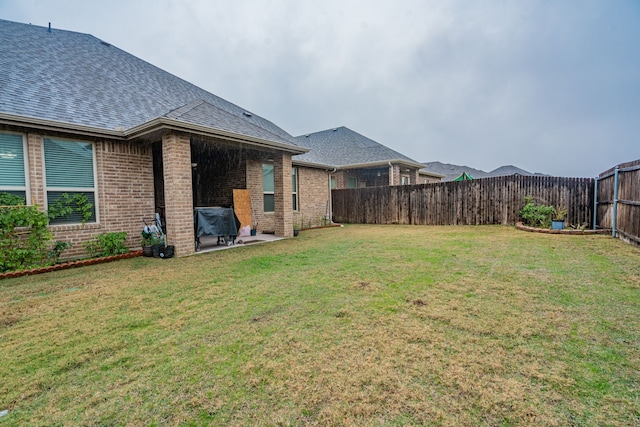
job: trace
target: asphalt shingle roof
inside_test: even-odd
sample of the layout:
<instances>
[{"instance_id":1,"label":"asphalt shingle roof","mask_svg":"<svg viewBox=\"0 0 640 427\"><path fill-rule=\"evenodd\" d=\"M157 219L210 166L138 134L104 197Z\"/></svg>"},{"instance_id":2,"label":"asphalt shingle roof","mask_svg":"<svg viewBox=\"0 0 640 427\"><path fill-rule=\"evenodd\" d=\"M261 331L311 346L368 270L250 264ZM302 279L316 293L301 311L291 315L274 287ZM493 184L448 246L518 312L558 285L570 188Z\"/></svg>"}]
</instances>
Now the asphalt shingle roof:
<instances>
[{"instance_id":1,"label":"asphalt shingle roof","mask_svg":"<svg viewBox=\"0 0 640 427\"><path fill-rule=\"evenodd\" d=\"M339 167L351 165L359 165L369 163L378 163L399 160L420 165L416 161L350 129L345 126L299 136L295 138L298 145L310 149L308 153L294 156L294 160L310 163Z\"/></svg>"},{"instance_id":2,"label":"asphalt shingle roof","mask_svg":"<svg viewBox=\"0 0 640 427\"><path fill-rule=\"evenodd\" d=\"M167 117L193 124L219 129L283 144L295 145L295 139L285 131L269 121L146 62L91 35L33 25L0 20L0 113L54 121L109 130L130 129L161 117Z\"/></svg>"}]
</instances>

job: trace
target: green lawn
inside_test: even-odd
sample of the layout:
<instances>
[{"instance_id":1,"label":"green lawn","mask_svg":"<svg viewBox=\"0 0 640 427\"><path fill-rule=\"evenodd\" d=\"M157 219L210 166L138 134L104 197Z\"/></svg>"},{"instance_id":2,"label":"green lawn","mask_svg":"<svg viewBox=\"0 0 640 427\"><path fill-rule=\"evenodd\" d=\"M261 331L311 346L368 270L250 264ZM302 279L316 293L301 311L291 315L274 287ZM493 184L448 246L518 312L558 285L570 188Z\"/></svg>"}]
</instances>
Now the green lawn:
<instances>
[{"instance_id":1,"label":"green lawn","mask_svg":"<svg viewBox=\"0 0 640 427\"><path fill-rule=\"evenodd\" d=\"M9 425L419 425L640 425L640 250L607 236L565 236L528 233L505 227L348 226L341 228L303 231L298 238L170 260L139 258L36 276L0 281L0 411L9 409L0 426Z\"/></svg>"}]
</instances>

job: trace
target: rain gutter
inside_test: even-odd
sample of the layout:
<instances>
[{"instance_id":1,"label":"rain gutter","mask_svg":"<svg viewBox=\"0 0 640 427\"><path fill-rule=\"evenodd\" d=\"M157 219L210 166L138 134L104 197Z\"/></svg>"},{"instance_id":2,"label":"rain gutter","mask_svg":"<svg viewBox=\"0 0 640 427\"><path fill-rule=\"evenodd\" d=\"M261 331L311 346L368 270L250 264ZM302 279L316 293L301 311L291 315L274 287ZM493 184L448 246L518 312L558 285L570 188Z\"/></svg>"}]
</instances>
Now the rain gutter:
<instances>
[{"instance_id":1,"label":"rain gutter","mask_svg":"<svg viewBox=\"0 0 640 427\"><path fill-rule=\"evenodd\" d=\"M63 133L70 133L98 138L105 138L123 141L130 141L157 131L170 130L221 138L228 140L266 148L276 149L295 154L307 153L309 149L290 144L277 142L235 133L214 128L186 123L181 121L165 118L157 118L143 124L127 130L121 129L108 129L32 117L0 113L0 124L16 126Z\"/></svg>"},{"instance_id":2,"label":"rain gutter","mask_svg":"<svg viewBox=\"0 0 640 427\"><path fill-rule=\"evenodd\" d=\"M355 164L339 165L339 166L327 164L301 161L294 158L293 157L292 162L297 165L326 169L328 168L332 168L336 170L342 170L377 167L387 166L391 166L394 164L398 164L409 167L414 167L420 169L425 167L419 163L409 162L405 160L389 160ZM441 175L433 173L434 176L440 176L444 177L446 175Z\"/></svg>"},{"instance_id":3,"label":"rain gutter","mask_svg":"<svg viewBox=\"0 0 640 427\"><path fill-rule=\"evenodd\" d=\"M71 133L94 137L107 137L113 139L125 140L124 130L116 129L112 130L101 128L77 124L56 121L26 116L15 115L4 113L0 113L0 124L4 124L58 132L65 133Z\"/></svg>"}]
</instances>

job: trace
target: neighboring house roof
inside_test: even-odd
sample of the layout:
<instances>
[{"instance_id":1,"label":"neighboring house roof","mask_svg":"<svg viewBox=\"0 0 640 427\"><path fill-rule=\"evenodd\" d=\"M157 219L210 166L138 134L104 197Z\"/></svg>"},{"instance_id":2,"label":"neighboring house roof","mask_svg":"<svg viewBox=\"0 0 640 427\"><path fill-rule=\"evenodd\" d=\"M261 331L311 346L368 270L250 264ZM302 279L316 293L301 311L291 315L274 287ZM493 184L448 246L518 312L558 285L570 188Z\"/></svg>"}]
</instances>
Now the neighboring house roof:
<instances>
[{"instance_id":1,"label":"neighboring house roof","mask_svg":"<svg viewBox=\"0 0 640 427\"><path fill-rule=\"evenodd\" d=\"M495 169L487 174L492 177L502 176L519 175L526 176L530 176L535 175L532 173L512 165L506 165Z\"/></svg>"},{"instance_id":2,"label":"neighboring house roof","mask_svg":"<svg viewBox=\"0 0 640 427\"><path fill-rule=\"evenodd\" d=\"M532 173L517 167L510 165L499 167L490 172L487 172L466 166L442 163L437 161L434 162L424 163L425 169L434 172L444 175L443 181L453 181L463 173L469 173L476 179L501 176L516 175L523 175L527 176L534 175L542 175L537 173Z\"/></svg>"},{"instance_id":3,"label":"neighboring house roof","mask_svg":"<svg viewBox=\"0 0 640 427\"><path fill-rule=\"evenodd\" d=\"M83 130L92 129L98 133L124 138L141 135L147 130L162 125L215 134L246 137L250 141L271 143L275 146L297 152L306 151L297 147L292 136L271 122L90 35L74 32L0 20L0 121L6 123L21 122L52 126L59 124L62 129Z\"/></svg>"},{"instance_id":4,"label":"neighboring house roof","mask_svg":"<svg viewBox=\"0 0 640 427\"><path fill-rule=\"evenodd\" d=\"M358 167L377 166L390 163L399 163L414 167L423 167L420 163L346 127L335 128L299 136L295 138L297 145L310 149L307 153L294 156L293 161L297 163L303 163L315 165L324 165L342 169Z\"/></svg>"},{"instance_id":5,"label":"neighboring house roof","mask_svg":"<svg viewBox=\"0 0 640 427\"><path fill-rule=\"evenodd\" d=\"M430 162L424 164L428 170L436 172L444 175L443 181L452 181L458 177L465 172L469 173L477 179L480 178L484 178L488 176L486 172L466 166L455 165L451 164L447 164L435 161L437 162Z\"/></svg>"}]
</instances>

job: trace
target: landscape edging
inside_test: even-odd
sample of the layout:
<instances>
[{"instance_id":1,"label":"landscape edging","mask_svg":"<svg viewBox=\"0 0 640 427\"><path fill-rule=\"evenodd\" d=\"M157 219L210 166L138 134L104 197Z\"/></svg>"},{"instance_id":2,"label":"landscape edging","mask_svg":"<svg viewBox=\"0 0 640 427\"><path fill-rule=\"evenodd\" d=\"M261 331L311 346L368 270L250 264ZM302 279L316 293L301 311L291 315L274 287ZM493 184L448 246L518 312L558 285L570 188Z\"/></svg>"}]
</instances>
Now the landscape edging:
<instances>
[{"instance_id":1,"label":"landscape edging","mask_svg":"<svg viewBox=\"0 0 640 427\"><path fill-rule=\"evenodd\" d=\"M136 250L138 251L133 251L123 254L105 257L84 259L57 264L51 266L41 267L31 269L7 272L5 273L0 273L0 280L4 279L15 278L28 275L42 274L43 273L79 267L104 263L110 262L122 259L132 258L142 256L142 250Z\"/></svg>"},{"instance_id":2,"label":"landscape edging","mask_svg":"<svg viewBox=\"0 0 640 427\"><path fill-rule=\"evenodd\" d=\"M554 234L577 235L583 235L606 234L610 234L612 230L604 229L599 229L595 230L587 229L583 230L571 229L564 229L560 230L541 228L526 226L521 222L516 222L516 228L520 230L531 232L541 233L546 234Z\"/></svg>"}]
</instances>

